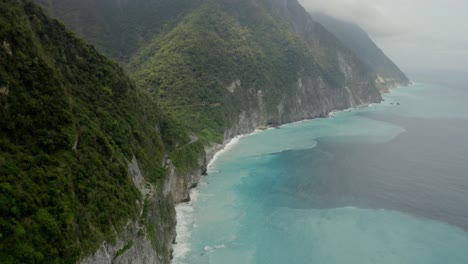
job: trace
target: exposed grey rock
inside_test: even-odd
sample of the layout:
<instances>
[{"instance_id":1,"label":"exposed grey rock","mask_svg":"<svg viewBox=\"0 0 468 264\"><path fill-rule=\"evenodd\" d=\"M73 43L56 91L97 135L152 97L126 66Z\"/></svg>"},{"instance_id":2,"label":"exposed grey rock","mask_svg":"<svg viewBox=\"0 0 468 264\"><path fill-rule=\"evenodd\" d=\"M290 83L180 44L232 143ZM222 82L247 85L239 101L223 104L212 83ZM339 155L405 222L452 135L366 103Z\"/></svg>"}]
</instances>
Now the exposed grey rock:
<instances>
[{"instance_id":1,"label":"exposed grey rock","mask_svg":"<svg viewBox=\"0 0 468 264\"><path fill-rule=\"evenodd\" d=\"M0 96L8 96L9 94L9 88L6 86L0 86Z\"/></svg>"},{"instance_id":2,"label":"exposed grey rock","mask_svg":"<svg viewBox=\"0 0 468 264\"><path fill-rule=\"evenodd\" d=\"M3 48L6 50L7 54L11 56L12 55L13 55L11 48L10 42L9 44L5 39L3 42Z\"/></svg>"},{"instance_id":3,"label":"exposed grey rock","mask_svg":"<svg viewBox=\"0 0 468 264\"><path fill-rule=\"evenodd\" d=\"M144 237L142 237L138 234L141 229L143 233L144 228L137 222L129 222L115 243L111 244L107 242L103 243L95 254L86 258L81 261L82 264L125 264L129 263L136 264L156 264L161 263L156 251L149 240ZM133 245L130 248L118 254L129 242Z\"/></svg>"},{"instance_id":4,"label":"exposed grey rock","mask_svg":"<svg viewBox=\"0 0 468 264\"><path fill-rule=\"evenodd\" d=\"M144 182L144 178L139 167L138 162L135 156L133 156L132 160L128 167L129 174L130 174L135 185L138 189L142 190Z\"/></svg>"},{"instance_id":5,"label":"exposed grey rock","mask_svg":"<svg viewBox=\"0 0 468 264\"><path fill-rule=\"evenodd\" d=\"M169 167L169 176L165 184L165 195L170 193L175 203L186 202L190 200L189 190L197 185L202 175L206 170L207 161L205 152L201 154L198 158L198 167L192 168L188 171L184 172L179 171L172 163Z\"/></svg>"},{"instance_id":6,"label":"exposed grey rock","mask_svg":"<svg viewBox=\"0 0 468 264\"><path fill-rule=\"evenodd\" d=\"M234 93L236 89L236 88L240 87L241 83L241 82L238 78L237 80L232 82L231 84L226 87L226 88L230 93Z\"/></svg>"},{"instance_id":7,"label":"exposed grey rock","mask_svg":"<svg viewBox=\"0 0 468 264\"><path fill-rule=\"evenodd\" d=\"M116 244L103 243L98 251L94 255L84 259L81 263L168 263L172 245L176 238L175 228L176 222L174 208L175 204L191 200L189 190L197 185L201 177L206 171L207 164L213 157L215 153L224 147L227 142L238 135L250 133L260 127L275 126L302 120L328 116L331 111L360 106L381 101L381 96L376 87L375 78L369 75L366 67L358 60L352 52L338 46L334 52L327 51L327 59L334 62L344 79L337 83L332 82L325 76L310 72L299 72L297 82L286 88L287 92L275 97L268 93L268 87L254 88L249 93L251 101L242 109L231 126L224 131L224 143L208 145L198 158L198 166L185 171L179 171L169 159L162 162L169 172L163 185L157 188L145 182L137 161L134 156L129 166L129 171L133 181L146 199L150 209L148 218L155 226L156 241L151 240L145 226L141 226L140 219L130 223L125 230L119 235ZM333 44L338 41L319 24L314 22L310 17L301 15L305 12L296 1L284 0L271 0L274 13L290 21L295 31L311 45L315 45L314 40L323 38ZM235 96L244 92L240 80L236 80L225 87L231 95ZM117 257L117 252L126 246L132 240L134 245ZM196 138L191 138L190 143L194 142ZM141 209L143 215L142 205L138 205Z\"/></svg>"},{"instance_id":8,"label":"exposed grey rock","mask_svg":"<svg viewBox=\"0 0 468 264\"><path fill-rule=\"evenodd\" d=\"M159 196L157 189L153 185L146 182L140 169L136 157L133 157L128 166L128 170L134 183L138 188L145 199L146 206L146 210L144 210L145 205L140 203L140 201L136 201L136 205L140 212L139 217L135 220L131 220L122 231L116 233L117 240L112 243L105 241L94 254L85 258L80 261L81 264L152 264L169 263L173 243L176 235L175 228L176 224L173 195L168 194L179 191L179 189L168 189L167 195ZM153 227L151 231L147 229L148 223ZM168 179L176 179L173 173ZM174 193L178 197L184 194Z\"/></svg>"}]
</instances>

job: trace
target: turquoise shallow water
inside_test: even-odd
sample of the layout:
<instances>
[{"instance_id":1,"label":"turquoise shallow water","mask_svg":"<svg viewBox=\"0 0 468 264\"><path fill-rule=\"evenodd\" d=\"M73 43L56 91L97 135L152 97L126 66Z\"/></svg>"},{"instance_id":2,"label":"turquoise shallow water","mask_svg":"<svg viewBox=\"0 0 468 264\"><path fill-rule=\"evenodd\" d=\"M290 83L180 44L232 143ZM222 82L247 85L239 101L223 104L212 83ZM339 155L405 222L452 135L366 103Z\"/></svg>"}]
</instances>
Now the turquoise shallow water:
<instances>
[{"instance_id":1,"label":"turquoise shallow water","mask_svg":"<svg viewBox=\"0 0 468 264\"><path fill-rule=\"evenodd\" d=\"M417 84L410 87L398 89L385 96L384 103L366 108L337 113L330 118L305 121L258 133L242 138L235 143L211 165L209 174L192 194L193 202L178 207L178 243L175 248L175 263L318 263L322 264L355 263L402 263L468 263L468 135L468 95L463 85L454 87L435 85Z\"/></svg>"}]
</instances>

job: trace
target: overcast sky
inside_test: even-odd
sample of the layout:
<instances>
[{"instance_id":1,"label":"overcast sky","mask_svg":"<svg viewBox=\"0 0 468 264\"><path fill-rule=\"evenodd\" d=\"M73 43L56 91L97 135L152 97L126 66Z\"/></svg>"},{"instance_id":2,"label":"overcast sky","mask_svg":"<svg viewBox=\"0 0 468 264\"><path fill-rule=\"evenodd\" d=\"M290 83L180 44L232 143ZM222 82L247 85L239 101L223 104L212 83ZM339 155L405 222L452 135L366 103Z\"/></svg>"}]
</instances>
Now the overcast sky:
<instances>
[{"instance_id":1,"label":"overcast sky","mask_svg":"<svg viewBox=\"0 0 468 264\"><path fill-rule=\"evenodd\" d=\"M385 53L405 71L411 72L431 69L468 72L468 0L299 0L308 11L319 11L338 18L356 23L364 28Z\"/></svg>"}]
</instances>

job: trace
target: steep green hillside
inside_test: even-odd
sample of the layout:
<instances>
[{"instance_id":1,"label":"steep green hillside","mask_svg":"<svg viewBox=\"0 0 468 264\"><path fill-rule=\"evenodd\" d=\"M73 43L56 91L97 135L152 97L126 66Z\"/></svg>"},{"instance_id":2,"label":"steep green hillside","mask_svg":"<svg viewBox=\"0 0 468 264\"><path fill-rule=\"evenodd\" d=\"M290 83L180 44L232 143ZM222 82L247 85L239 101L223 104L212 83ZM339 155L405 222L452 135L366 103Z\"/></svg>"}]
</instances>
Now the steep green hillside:
<instances>
[{"instance_id":1,"label":"steep green hillside","mask_svg":"<svg viewBox=\"0 0 468 264\"><path fill-rule=\"evenodd\" d=\"M95 49L74 37L61 23L47 18L40 9L28 1L0 1L0 249L0 263L74 263L80 257L94 252L104 239L113 240L129 219L136 219L140 213L136 202L143 204L143 200L128 171L129 164L135 156L147 180L161 186L167 172L162 166L165 150L172 151L177 144L184 144L189 140L182 129L161 118L159 110L149 97L138 89L118 66L97 53ZM192 162L189 157L176 153L174 159L182 165ZM160 210L174 211L170 206Z\"/></svg>"},{"instance_id":2,"label":"steep green hillside","mask_svg":"<svg viewBox=\"0 0 468 264\"><path fill-rule=\"evenodd\" d=\"M248 5L239 13L254 12L246 19L257 19L257 23L250 23L232 15L221 4L209 2L187 16L171 31L157 38L139 54L135 58L130 68L137 83L154 93L168 112L173 113L175 118L182 120L195 132L199 132L209 140L222 141L224 131L235 122L242 109L247 109L256 104L257 90L267 87L265 99L274 100L282 96L282 89L297 81L301 68L308 71L319 71L313 63L308 63L312 57L306 52L306 48L296 36L289 31L287 26L277 22L260 10L253 10ZM274 105L268 101L264 104L268 106ZM232 91L225 88L232 85Z\"/></svg>"},{"instance_id":3,"label":"steep green hillside","mask_svg":"<svg viewBox=\"0 0 468 264\"><path fill-rule=\"evenodd\" d=\"M369 97L378 100L379 96L372 84L367 83L358 87L344 64L350 65L352 71L365 82L371 82L376 78L339 41L321 27L309 29L303 34L295 31L294 22L273 11L279 4L269 1L235 0L237 1L208 1L187 16L171 30L156 37L151 44L134 57L129 69L137 83L152 92L161 101L161 106L177 119L182 120L196 133L211 141L222 141L225 131L238 123L244 112L248 114L258 112L261 120L256 125L276 124L324 114L334 108L345 108L351 105L340 101L330 108L318 101L332 100L345 97L345 87L356 93L362 89L363 96L357 96L365 102ZM307 116L284 112L300 108L292 97L301 78L319 79L331 90L322 94L316 91L318 84L309 85L308 90L314 91L316 98L310 98L308 103L313 104L319 113ZM297 16L309 18L305 10Z\"/></svg>"},{"instance_id":4,"label":"steep green hillside","mask_svg":"<svg viewBox=\"0 0 468 264\"><path fill-rule=\"evenodd\" d=\"M409 85L409 80L406 76L383 52L372 40L364 30L357 25L343 21L321 13L312 13L313 18L322 24L325 28L331 32L360 58L364 62L384 80L390 81L394 81L401 85Z\"/></svg>"},{"instance_id":5,"label":"steep green hillside","mask_svg":"<svg viewBox=\"0 0 468 264\"><path fill-rule=\"evenodd\" d=\"M68 27L80 36L96 46L99 51L122 63L126 63L130 56L154 37L177 22L182 15L202 1L199 0L86 0L36 0L39 4L48 10L50 15L59 18L66 23Z\"/></svg>"},{"instance_id":6,"label":"steep green hillside","mask_svg":"<svg viewBox=\"0 0 468 264\"><path fill-rule=\"evenodd\" d=\"M312 20L309 15L296 0L203 0L188 2L184 0L172 0L170 6L166 0L138 0L134 5L127 1L108 0L104 1L88 1L67 0L65 4L58 0L37 0L52 14L62 19L82 36L104 52L119 60L129 72L138 85L149 91L158 99L163 110L182 123L206 142L219 141L239 133L247 132L258 126L276 124L325 115L333 109L340 109L381 100L373 81L378 77L337 39L320 25ZM144 37L144 41L138 41L125 31ZM133 43L131 49L122 48L119 43ZM121 28L119 34L107 34ZM117 10L131 10L128 14ZM122 57L130 59L128 64ZM159 7L152 9L147 6Z\"/></svg>"},{"instance_id":7,"label":"steep green hillside","mask_svg":"<svg viewBox=\"0 0 468 264\"><path fill-rule=\"evenodd\" d=\"M102 258L118 263L145 261L148 251L151 259L163 263L169 262L171 244L175 234L174 203L188 199L188 188L196 184L207 160L202 147L221 142L238 134L250 132L260 126L276 125L308 118L323 117L331 111L380 101L381 97L376 85L377 74L338 39L321 25L315 22L296 0L36 0L53 15L61 19L81 36L117 61L124 67L136 84L132 84L121 69L75 38L59 23L48 19L32 5L19 1L2 2L0 103L3 110L0 122L2 136L1 141L2 183L2 238L0 251L5 260L72 262L83 256L95 252L82 263L92 263ZM130 163L132 172L138 171L137 160L150 186L136 184L145 194L144 202L128 174ZM140 238L140 229L154 242L151 250ZM113 242L113 229L118 233L116 247L102 241ZM163 112L152 102L156 99ZM135 220L123 228L129 219Z\"/></svg>"}]
</instances>

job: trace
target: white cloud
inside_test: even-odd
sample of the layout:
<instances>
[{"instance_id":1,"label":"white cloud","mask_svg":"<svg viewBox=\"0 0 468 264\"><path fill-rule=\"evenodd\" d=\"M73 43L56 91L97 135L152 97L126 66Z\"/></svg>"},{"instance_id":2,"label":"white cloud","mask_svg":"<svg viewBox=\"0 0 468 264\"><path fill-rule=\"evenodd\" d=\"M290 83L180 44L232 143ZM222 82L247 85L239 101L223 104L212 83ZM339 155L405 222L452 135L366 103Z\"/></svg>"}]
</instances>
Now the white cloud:
<instances>
[{"instance_id":1,"label":"white cloud","mask_svg":"<svg viewBox=\"0 0 468 264\"><path fill-rule=\"evenodd\" d=\"M307 10L322 12L341 19L358 24L363 27L384 51L403 69L438 68L449 70L457 68L468 69L468 0L462 0L299 0Z\"/></svg>"}]
</instances>

